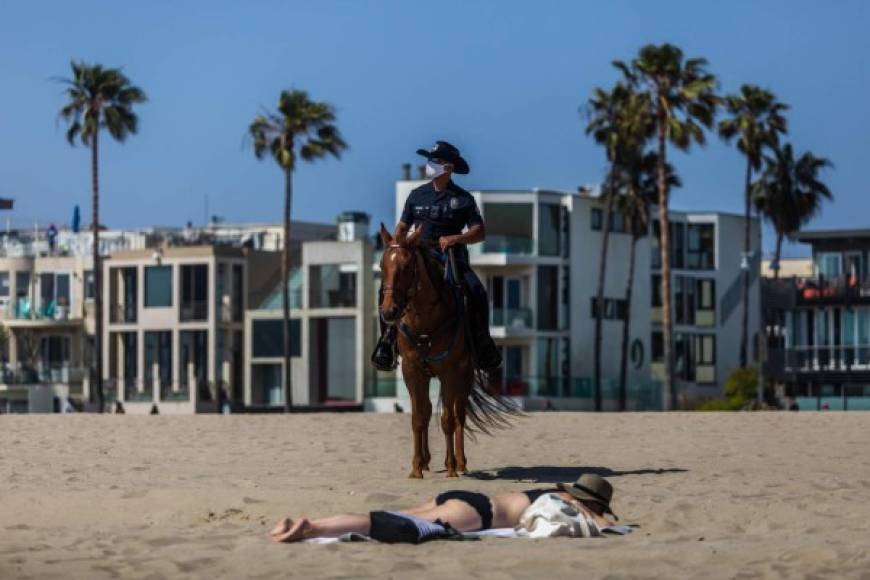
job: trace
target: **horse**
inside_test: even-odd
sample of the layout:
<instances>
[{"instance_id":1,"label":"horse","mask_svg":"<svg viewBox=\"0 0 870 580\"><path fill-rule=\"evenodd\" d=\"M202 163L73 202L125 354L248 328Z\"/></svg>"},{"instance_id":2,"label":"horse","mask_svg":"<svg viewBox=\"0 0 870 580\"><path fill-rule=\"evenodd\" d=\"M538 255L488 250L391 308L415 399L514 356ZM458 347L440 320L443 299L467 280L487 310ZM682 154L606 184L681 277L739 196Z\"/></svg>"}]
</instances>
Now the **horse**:
<instances>
[{"instance_id":1,"label":"horse","mask_svg":"<svg viewBox=\"0 0 870 580\"><path fill-rule=\"evenodd\" d=\"M385 247L381 262L383 298L378 312L385 324L397 326L399 354L401 358L402 372L410 397L413 440L413 456L409 478L421 479L430 466L428 427L433 412L428 390L431 378L436 377L440 380L441 424L446 443L445 467L448 477L458 477L458 472L467 473L467 460L465 450L465 433L473 437L476 430L489 434L491 429L509 426L511 416L521 414L511 402L488 389L486 373L477 367L461 292L447 274L451 264L443 266L432 256L429 248L420 239L422 228L395 240L381 223L380 235Z\"/></svg>"}]
</instances>

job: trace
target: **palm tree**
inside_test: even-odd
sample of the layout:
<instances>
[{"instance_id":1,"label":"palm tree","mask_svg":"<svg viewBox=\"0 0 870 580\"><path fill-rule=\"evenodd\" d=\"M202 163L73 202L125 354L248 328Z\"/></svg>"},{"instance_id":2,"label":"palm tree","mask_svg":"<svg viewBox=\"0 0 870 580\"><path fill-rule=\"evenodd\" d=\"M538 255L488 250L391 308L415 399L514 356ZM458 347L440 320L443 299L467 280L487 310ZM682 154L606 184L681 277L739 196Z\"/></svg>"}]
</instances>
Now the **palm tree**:
<instances>
[{"instance_id":1,"label":"palm tree","mask_svg":"<svg viewBox=\"0 0 870 580\"><path fill-rule=\"evenodd\" d=\"M292 412L291 367L289 326L290 322L289 286L290 262L290 235L292 196L292 178L296 165L297 157L309 162L329 156L339 158L347 146L335 124L336 116L333 108L329 103L312 101L304 90L286 90L281 92L276 112L265 112L257 116L249 126L249 134L253 141L254 152L258 160L270 155L284 173L285 184L284 191L282 277L284 379L285 393L285 411Z\"/></svg>"},{"instance_id":2,"label":"palm tree","mask_svg":"<svg viewBox=\"0 0 870 580\"><path fill-rule=\"evenodd\" d=\"M592 134L596 142L605 147L609 167L602 191L605 201L605 210L602 228L603 235L600 255L595 315L594 369L593 381L596 411L602 411L601 367L604 301L607 255L611 230L611 218L615 199L619 194L618 184L622 168L631 163L631 158L641 151L652 133L651 117L645 114L647 97L635 93L632 86L624 83L617 83L610 92L596 87L587 105L588 124L585 133Z\"/></svg>"},{"instance_id":3,"label":"palm tree","mask_svg":"<svg viewBox=\"0 0 870 580\"><path fill-rule=\"evenodd\" d=\"M667 176L667 142L686 152L694 142L702 146L705 142L704 128L712 127L719 98L714 93L716 78L706 70L707 60L702 58L684 59L682 51L673 45L664 44L659 46L649 45L642 47L630 66L615 60L614 65L622 71L628 81L635 86L643 85L649 89L648 107L655 119L658 143L657 152L657 202L661 236L660 242L663 310L664 383L670 399L671 408L676 408L676 396L672 373L672 313L669 220L669 190Z\"/></svg>"},{"instance_id":4,"label":"palm tree","mask_svg":"<svg viewBox=\"0 0 870 580\"><path fill-rule=\"evenodd\" d=\"M617 209L623 213L631 238L625 299L627 308L623 326L619 383L619 410L623 412L626 408L627 392L627 372L631 314L637 242L648 233L649 227L650 206L654 203L658 193L657 182L657 155L653 152L644 153L641 149L637 155L630 156L620 169L620 190L625 193L617 197ZM671 164L666 164L668 188L681 187L681 179L675 173Z\"/></svg>"},{"instance_id":5,"label":"palm tree","mask_svg":"<svg viewBox=\"0 0 870 580\"><path fill-rule=\"evenodd\" d=\"M762 165L764 147L774 149L778 146L779 135L787 132L786 120L782 114L789 106L777 101L775 95L769 91L753 85L743 84L738 95L728 95L724 100L724 105L729 117L721 120L718 127L720 136L728 142L737 136L737 148L746 158L745 185L744 246L744 259L748 262L751 250L751 192L753 171L758 171ZM748 326L750 273L748 268L744 268L741 275L742 281L742 319L740 353L741 368L747 366Z\"/></svg>"},{"instance_id":6,"label":"palm tree","mask_svg":"<svg viewBox=\"0 0 870 580\"><path fill-rule=\"evenodd\" d=\"M765 169L759 178L753 185L753 195L757 209L774 227L777 238L773 269L775 278L779 277L779 266L783 238L793 236L818 212L824 199L832 200L832 194L829 189L819 178L820 171L833 165L828 159L817 157L808 151L803 153L795 160L791 144L787 144L775 151L773 156L765 156Z\"/></svg>"},{"instance_id":7,"label":"palm tree","mask_svg":"<svg viewBox=\"0 0 870 580\"><path fill-rule=\"evenodd\" d=\"M66 91L69 101L60 111L60 115L68 124L66 135L68 142L74 146L77 139L91 148L92 214L92 226L93 243L92 254L95 291L94 301L95 313L95 368L94 379L100 413L104 410L104 396L102 376L103 302L102 272L99 248L99 176L98 171L99 135L101 129L106 129L111 137L119 142L124 142L129 135L138 132L138 118L133 111L133 105L145 102L146 96L142 89L133 85L120 69L106 68L98 64L92 65L71 61L72 79L60 79L66 86Z\"/></svg>"}]
</instances>

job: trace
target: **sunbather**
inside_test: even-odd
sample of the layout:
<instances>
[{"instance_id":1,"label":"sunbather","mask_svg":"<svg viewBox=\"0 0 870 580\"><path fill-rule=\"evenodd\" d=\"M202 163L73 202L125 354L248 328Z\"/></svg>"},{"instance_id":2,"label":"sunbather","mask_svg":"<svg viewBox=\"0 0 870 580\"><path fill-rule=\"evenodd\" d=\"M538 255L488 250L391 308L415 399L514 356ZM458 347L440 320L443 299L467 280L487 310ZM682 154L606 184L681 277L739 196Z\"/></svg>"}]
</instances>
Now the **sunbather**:
<instances>
[{"instance_id":1,"label":"sunbather","mask_svg":"<svg viewBox=\"0 0 870 580\"><path fill-rule=\"evenodd\" d=\"M415 543L450 533L479 531L494 528L512 528L518 525L524 511L543 494L556 494L572 506L589 521L602 528L612 525L607 515L616 517L611 510L612 486L605 479L593 474L584 474L574 484L558 484L556 488L548 488L501 494L489 497L481 493L459 490L445 492L430 501L412 508L394 512L374 511L367 514L345 514L313 520L303 517L293 520L284 517L269 534L276 542L292 542L317 537L337 537L350 533L357 533L385 543Z\"/></svg>"}]
</instances>

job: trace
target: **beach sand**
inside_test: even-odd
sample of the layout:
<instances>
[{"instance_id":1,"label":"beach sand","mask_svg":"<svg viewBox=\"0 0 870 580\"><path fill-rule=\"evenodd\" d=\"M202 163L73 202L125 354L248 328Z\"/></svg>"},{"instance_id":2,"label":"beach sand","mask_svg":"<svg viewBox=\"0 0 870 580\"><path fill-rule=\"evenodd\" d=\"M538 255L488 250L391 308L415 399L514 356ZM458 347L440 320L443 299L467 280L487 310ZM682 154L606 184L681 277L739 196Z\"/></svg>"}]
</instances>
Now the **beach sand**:
<instances>
[{"instance_id":1,"label":"beach sand","mask_svg":"<svg viewBox=\"0 0 870 580\"><path fill-rule=\"evenodd\" d=\"M495 437L481 436L467 447L472 476L449 480L442 471L444 440L432 421L433 472L423 481L406 480L411 452L409 415L193 416L0 416L0 578L366 578L682 578L870 577L870 413L531 414ZM325 546L273 544L265 533L281 515L315 515L408 506L446 489L458 487L494 493L574 479L585 470L607 476L615 486L614 508L624 522L641 526L631 536L602 539L488 540L481 542L434 542L419 546L349 544Z\"/></svg>"}]
</instances>

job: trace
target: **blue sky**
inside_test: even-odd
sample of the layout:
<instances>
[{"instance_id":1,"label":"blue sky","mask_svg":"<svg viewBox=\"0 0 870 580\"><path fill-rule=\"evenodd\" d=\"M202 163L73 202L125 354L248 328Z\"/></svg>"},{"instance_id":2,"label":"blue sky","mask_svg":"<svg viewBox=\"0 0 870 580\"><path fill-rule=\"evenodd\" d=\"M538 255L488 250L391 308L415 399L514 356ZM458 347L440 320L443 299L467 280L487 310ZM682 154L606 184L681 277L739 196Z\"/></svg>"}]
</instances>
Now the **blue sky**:
<instances>
[{"instance_id":1,"label":"blue sky","mask_svg":"<svg viewBox=\"0 0 870 580\"><path fill-rule=\"evenodd\" d=\"M103 221L113 227L202 222L207 194L211 212L232 221L278 220L281 209L281 173L269 162L257 162L243 138L248 123L262 106L273 107L282 88L299 88L336 105L340 127L351 147L343 159L302 166L297 170L294 218L330 221L343 209L365 210L377 220L393 221L393 187L403 161L418 162L413 150L442 137L461 147L473 171L459 182L468 188L571 188L601 179L604 155L584 134L579 109L595 86L611 84L618 76L609 64L614 58L630 59L645 42L672 42L691 56L705 56L726 93L749 81L769 88L790 105L790 139L796 147L829 157L837 167L825 176L837 198L811 226L817 228L868 226L866 168L870 163L870 69L870 3L858 1L580 2L439 1L435 3L378 1L156 2L0 2L0 196L15 197L14 223L69 222L74 204L82 204L84 223L90 222L88 151L67 146L55 114L65 99L53 77L68 75L71 57L123 68L131 79L146 90L150 100L140 108L141 132L122 146L106 141L102 151ZM711 134L709 146L673 158L685 186L674 194L674 208L741 211L743 158Z\"/></svg>"}]
</instances>

